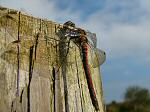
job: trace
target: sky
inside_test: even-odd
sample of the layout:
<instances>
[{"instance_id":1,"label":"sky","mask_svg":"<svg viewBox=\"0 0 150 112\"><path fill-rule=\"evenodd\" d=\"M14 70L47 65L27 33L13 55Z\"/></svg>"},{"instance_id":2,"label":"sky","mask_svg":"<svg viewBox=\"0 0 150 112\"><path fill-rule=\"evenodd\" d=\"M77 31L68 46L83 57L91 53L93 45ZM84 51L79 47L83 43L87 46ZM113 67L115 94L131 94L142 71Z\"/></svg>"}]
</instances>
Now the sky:
<instances>
[{"instance_id":1,"label":"sky","mask_svg":"<svg viewBox=\"0 0 150 112\"><path fill-rule=\"evenodd\" d=\"M150 89L150 46L149 41L150 43L150 0L62 0L64 1L56 0L0 0L0 5L3 6L23 11L34 16L44 18L58 22L63 23L70 20L76 23L76 25L96 33L98 41L98 47L105 51L107 56L106 61L101 67L102 76L104 93L106 103L110 102L114 100L119 101L123 101L123 95L127 87L134 85L136 85Z\"/></svg>"}]
</instances>

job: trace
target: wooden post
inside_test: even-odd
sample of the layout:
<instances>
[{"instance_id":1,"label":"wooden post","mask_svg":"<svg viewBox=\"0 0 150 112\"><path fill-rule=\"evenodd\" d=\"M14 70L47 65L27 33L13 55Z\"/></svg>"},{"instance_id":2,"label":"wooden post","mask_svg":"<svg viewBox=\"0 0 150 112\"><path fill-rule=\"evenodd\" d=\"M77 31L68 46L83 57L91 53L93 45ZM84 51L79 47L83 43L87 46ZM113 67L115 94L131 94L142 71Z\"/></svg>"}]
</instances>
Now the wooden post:
<instances>
[{"instance_id":1,"label":"wooden post","mask_svg":"<svg viewBox=\"0 0 150 112\"><path fill-rule=\"evenodd\" d=\"M0 112L96 112L91 100L87 84L86 78L82 64L82 60L80 56L80 52L78 46L71 41L69 47L68 45L65 40L61 40L61 37L57 34L59 29L58 28L60 25L54 22L40 19L19 12L15 10L0 7ZM90 67L92 74L92 78L96 93L100 110L99 112L104 112L104 107L102 85L99 66L94 68L90 63ZM19 56L19 65L18 62L18 54ZM92 57L91 54L89 54L89 57ZM15 95L17 91L18 96ZM17 19L19 14L19 20ZM19 33L19 39L17 38ZM30 76L32 71L32 77ZM18 28L18 23L19 25L19 31ZM19 53L18 50L18 45L19 47ZM69 48L69 53L67 50ZM91 58L89 58L91 63ZM66 55L66 51L68 54Z\"/></svg>"}]
</instances>

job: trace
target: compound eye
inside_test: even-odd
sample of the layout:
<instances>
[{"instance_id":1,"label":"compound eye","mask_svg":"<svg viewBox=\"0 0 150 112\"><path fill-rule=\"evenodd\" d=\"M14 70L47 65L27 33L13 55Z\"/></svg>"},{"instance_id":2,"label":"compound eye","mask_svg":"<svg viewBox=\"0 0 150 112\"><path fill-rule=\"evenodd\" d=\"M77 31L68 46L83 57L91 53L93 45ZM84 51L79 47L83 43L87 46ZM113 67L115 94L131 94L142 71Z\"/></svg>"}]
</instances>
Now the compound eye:
<instances>
[{"instance_id":1,"label":"compound eye","mask_svg":"<svg viewBox=\"0 0 150 112\"><path fill-rule=\"evenodd\" d=\"M64 25L71 26L71 27L75 27L75 23L71 22L72 21L68 21L64 23Z\"/></svg>"}]
</instances>

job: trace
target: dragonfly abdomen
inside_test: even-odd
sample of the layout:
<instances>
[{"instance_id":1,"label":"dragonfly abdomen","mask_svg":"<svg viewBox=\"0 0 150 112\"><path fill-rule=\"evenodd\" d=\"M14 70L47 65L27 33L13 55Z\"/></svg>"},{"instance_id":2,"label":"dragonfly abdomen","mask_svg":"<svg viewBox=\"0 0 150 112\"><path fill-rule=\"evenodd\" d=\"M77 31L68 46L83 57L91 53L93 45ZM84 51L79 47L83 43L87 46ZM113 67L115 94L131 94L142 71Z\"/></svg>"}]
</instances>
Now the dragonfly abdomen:
<instances>
[{"instance_id":1,"label":"dragonfly abdomen","mask_svg":"<svg viewBox=\"0 0 150 112\"><path fill-rule=\"evenodd\" d=\"M88 44L85 42L83 42L81 46L82 50L82 57L83 55L82 60L84 69L87 81L88 87L90 94L90 98L91 96L92 103L96 110L98 111L99 109L98 101L96 97L96 92L95 92L92 80L91 74L90 67L88 63Z\"/></svg>"}]
</instances>

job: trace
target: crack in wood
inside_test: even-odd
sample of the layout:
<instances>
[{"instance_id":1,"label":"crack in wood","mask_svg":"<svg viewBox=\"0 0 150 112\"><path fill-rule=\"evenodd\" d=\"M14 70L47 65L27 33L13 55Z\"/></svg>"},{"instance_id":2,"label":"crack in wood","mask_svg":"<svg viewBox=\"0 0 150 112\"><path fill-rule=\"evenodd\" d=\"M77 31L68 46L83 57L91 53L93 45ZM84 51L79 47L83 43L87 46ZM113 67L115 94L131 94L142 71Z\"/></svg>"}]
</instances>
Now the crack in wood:
<instances>
[{"instance_id":1,"label":"crack in wood","mask_svg":"<svg viewBox=\"0 0 150 112\"><path fill-rule=\"evenodd\" d=\"M39 31L36 36L35 45L35 59L36 61L37 48L39 40L39 36L41 31L41 22L42 20L40 18L40 26Z\"/></svg>"},{"instance_id":2,"label":"crack in wood","mask_svg":"<svg viewBox=\"0 0 150 112\"><path fill-rule=\"evenodd\" d=\"M21 91L20 100L19 102L22 103L22 100L24 89Z\"/></svg>"},{"instance_id":3,"label":"crack in wood","mask_svg":"<svg viewBox=\"0 0 150 112\"><path fill-rule=\"evenodd\" d=\"M54 100L54 112L56 112L56 108L55 107L56 107L56 103L55 92L55 74L56 76L55 72L55 68L53 67L52 73L53 77L52 82L53 80L53 90Z\"/></svg>"},{"instance_id":4,"label":"crack in wood","mask_svg":"<svg viewBox=\"0 0 150 112\"><path fill-rule=\"evenodd\" d=\"M13 102L12 100L11 107L11 112L13 112Z\"/></svg>"},{"instance_id":5,"label":"crack in wood","mask_svg":"<svg viewBox=\"0 0 150 112\"><path fill-rule=\"evenodd\" d=\"M20 46L18 42L17 47L18 50L17 55L17 93L16 93L18 97L19 95L19 87L20 73ZM20 41L20 12L19 12L18 25L18 41Z\"/></svg>"},{"instance_id":6,"label":"crack in wood","mask_svg":"<svg viewBox=\"0 0 150 112\"><path fill-rule=\"evenodd\" d=\"M33 52L34 46L31 46L30 49L29 62L29 83L27 89L27 96L28 102L28 106L27 109L28 107L27 112L30 112L30 86L33 72L34 61L33 58Z\"/></svg>"}]
</instances>

